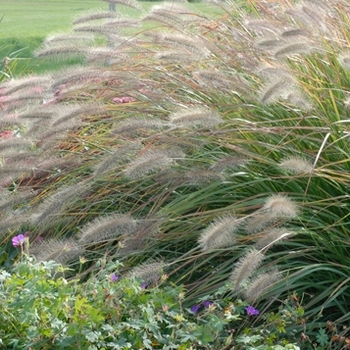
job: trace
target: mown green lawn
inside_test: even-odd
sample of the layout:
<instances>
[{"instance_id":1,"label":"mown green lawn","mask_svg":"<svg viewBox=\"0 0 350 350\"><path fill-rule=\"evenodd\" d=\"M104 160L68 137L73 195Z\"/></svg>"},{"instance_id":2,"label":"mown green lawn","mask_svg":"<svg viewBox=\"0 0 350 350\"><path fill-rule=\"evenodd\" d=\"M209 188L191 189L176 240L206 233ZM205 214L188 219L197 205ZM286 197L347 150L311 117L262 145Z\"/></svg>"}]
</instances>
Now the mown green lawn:
<instances>
[{"instance_id":1,"label":"mown green lawn","mask_svg":"<svg viewBox=\"0 0 350 350\"><path fill-rule=\"evenodd\" d=\"M15 75L32 71L39 72L43 72L52 68L60 68L58 63L46 60L39 60L31 58L33 51L40 45L42 41L48 34L65 31L70 31L72 27L72 21L79 12L87 11L91 9L108 8L108 3L98 0L26 0L19 1L7 0L0 0L0 57L1 61L6 57L16 61L15 68Z\"/></svg>"},{"instance_id":2,"label":"mown green lawn","mask_svg":"<svg viewBox=\"0 0 350 350\"><path fill-rule=\"evenodd\" d=\"M73 19L81 13L96 9L107 10L109 6L108 2L99 0L0 0L0 61L2 63L5 57L9 57L12 61L15 61L13 75L18 75L32 72L41 73L55 69L59 69L64 65L77 63L77 60L61 62L54 61L51 59L39 59L33 58L33 51L40 46L44 38L51 34L71 31ZM140 16L141 12L123 5L117 4L117 12L132 17ZM194 6L198 11L212 14L212 8L208 4L196 2L187 6ZM145 11L157 3L155 2L146 2L139 2ZM2 65L0 62L0 70Z\"/></svg>"}]
</instances>

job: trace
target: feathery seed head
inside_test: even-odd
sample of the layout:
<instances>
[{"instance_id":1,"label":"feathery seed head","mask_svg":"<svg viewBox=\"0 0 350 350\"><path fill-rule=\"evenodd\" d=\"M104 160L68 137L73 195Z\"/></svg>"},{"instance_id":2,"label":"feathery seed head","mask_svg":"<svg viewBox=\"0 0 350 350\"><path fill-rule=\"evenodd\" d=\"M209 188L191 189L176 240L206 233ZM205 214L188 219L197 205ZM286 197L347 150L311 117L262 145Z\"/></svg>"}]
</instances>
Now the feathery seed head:
<instances>
[{"instance_id":1,"label":"feathery seed head","mask_svg":"<svg viewBox=\"0 0 350 350\"><path fill-rule=\"evenodd\" d=\"M276 216L272 213L268 211L262 212L264 211L259 211L256 213L254 213L254 215L246 220L246 225L245 227L246 233L251 234L262 231L276 222Z\"/></svg>"},{"instance_id":2,"label":"feathery seed head","mask_svg":"<svg viewBox=\"0 0 350 350\"><path fill-rule=\"evenodd\" d=\"M298 28L294 29L296 28L292 29L291 29L283 31L281 34L282 37L287 38L300 37L298 36L305 37L309 37L310 33L304 30Z\"/></svg>"},{"instance_id":3,"label":"feathery seed head","mask_svg":"<svg viewBox=\"0 0 350 350\"><path fill-rule=\"evenodd\" d=\"M60 33L58 34L53 34L45 38L46 39L42 42L44 46L48 47L57 43L62 45L63 44L68 42L69 43L74 43L79 45L86 44L92 44L94 40L94 39L93 35L86 33Z\"/></svg>"},{"instance_id":4,"label":"feathery seed head","mask_svg":"<svg viewBox=\"0 0 350 350\"><path fill-rule=\"evenodd\" d=\"M48 88L52 82L51 77L49 76L42 76L34 77L30 76L30 77L17 78L1 84L1 88L5 90L1 92L1 96L6 96L14 93L24 89L29 90L32 88L37 87Z\"/></svg>"},{"instance_id":5,"label":"feathery seed head","mask_svg":"<svg viewBox=\"0 0 350 350\"><path fill-rule=\"evenodd\" d=\"M48 57L52 56L56 59L61 58L67 59L67 56L82 56L86 54L87 48L84 46L79 46L73 43L63 43L59 42L61 43L55 43L55 45L45 45L38 49L34 53L36 57Z\"/></svg>"},{"instance_id":6,"label":"feathery seed head","mask_svg":"<svg viewBox=\"0 0 350 350\"><path fill-rule=\"evenodd\" d=\"M277 34L282 30L280 22L263 19L261 20L250 20L246 23L248 27L257 32L261 34Z\"/></svg>"},{"instance_id":7,"label":"feathery seed head","mask_svg":"<svg viewBox=\"0 0 350 350\"><path fill-rule=\"evenodd\" d=\"M132 179L139 179L146 175L150 174L169 167L174 163L174 158L180 158L184 157L184 154L175 154L169 149L149 149L141 154L131 162L128 165L125 170L125 177Z\"/></svg>"},{"instance_id":8,"label":"feathery seed head","mask_svg":"<svg viewBox=\"0 0 350 350\"><path fill-rule=\"evenodd\" d=\"M245 255L240 258L232 272L230 279L233 283L234 291L238 292L242 289L244 284L251 278L251 276L257 269L261 264L264 258L263 254L254 248L251 248Z\"/></svg>"},{"instance_id":9,"label":"feathery seed head","mask_svg":"<svg viewBox=\"0 0 350 350\"><path fill-rule=\"evenodd\" d=\"M296 156L292 156L287 158L286 158L280 163L280 167L295 174L311 174L313 171L313 165L308 161L303 158Z\"/></svg>"},{"instance_id":10,"label":"feathery seed head","mask_svg":"<svg viewBox=\"0 0 350 350\"><path fill-rule=\"evenodd\" d=\"M283 228L277 228L269 230L266 232L264 232L254 245L256 249L260 250L265 249L272 245L278 244L279 243L283 240L285 240L290 236L294 234L293 232L287 229L282 227Z\"/></svg>"},{"instance_id":11,"label":"feathery seed head","mask_svg":"<svg viewBox=\"0 0 350 350\"><path fill-rule=\"evenodd\" d=\"M216 111L201 107L191 107L193 108L183 109L168 116L170 120L175 126L189 128L195 128L202 127L211 129L223 122L222 118Z\"/></svg>"},{"instance_id":12,"label":"feathery seed head","mask_svg":"<svg viewBox=\"0 0 350 350\"><path fill-rule=\"evenodd\" d=\"M200 56L204 58L208 56L210 52L206 46L204 41L196 37L192 37L188 35L176 33L166 32L155 34L154 38L157 43L173 49L176 48L186 52L192 53Z\"/></svg>"},{"instance_id":13,"label":"feathery seed head","mask_svg":"<svg viewBox=\"0 0 350 350\"><path fill-rule=\"evenodd\" d=\"M78 242L79 244L84 245L94 244L102 242L112 241L122 236L126 236L132 235L135 231L137 227L137 221L128 215L121 214L117 213L118 214L107 215L100 217L98 217L84 226L81 230L80 236Z\"/></svg>"},{"instance_id":14,"label":"feathery seed head","mask_svg":"<svg viewBox=\"0 0 350 350\"><path fill-rule=\"evenodd\" d=\"M224 176L221 172L209 170L201 169L198 169L184 173L184 183L189 186L205 186L211 183L219 181L221 182L224 180Z\"/></svg>"},{"instance_id":15,"label":"feathery seed head","mask_svg":"<svg viewBox=\"0 0 350 350\"><path fill-rule=\"evenodd\" d=\"M229 156L220 159L217 161L212 165L211 164L210 170L222 172L228 171L231 169L244 165L250 161L246 158L239 156Z\"/></svg>"},{"instance_id":16,"label":"feathery seed head","mask_svg":"<svg viewBox=\"0 0 350 350\"><path fill-rule=\"evenodd\" d=\"M8 156L26 151L28 151L32 146L33 148L33 142L29 140L19 139L1 139L0 142L0 155L3 156Z\"/></svg>"},{"instance_id":17,"label":"feathery seed head","mask_svg":"<svg viewBox=\"0 0 350 350\"><path fill-rule=\"evenodd\" d=\"M307 42L293 42L287 44L276 50L274 54L275 58L279 59L284 57L289 56L300 54L308 54L317 50L317 47Z\"/></svg>"},{"instance_id":18,"label":"feathery seed head","mask_svg":"<svg viewBox=\"0 0 350 350\"><path fill-rule=\"evenodd\" d=\"M283 77L276 81L272 82L272 83L267 85L263 91L261 92L260 101L263 103L270 103L274 102L280 98L281 98L281 95L291 88L291 84L293 84L293 82L289 79L285 77Z\"/></svg>"},{"instance_id":19,"label":"feathery seed head","mask_svg":"<svg viewBox=\"0 0 350 350\"><path fill-rule=\"evenodd\" d=\"M112 11L94 10L92 10L86 13L82 14L81 14L74 20L73 21L73 25L87 22L96 20L117 18L117 14Z\"/></svg>"},{"instance_id":20,"label":"feathery seed head","mask_svg":"<svg viewBox=\"0 0 350 350\"><path fill-rule=\"evenodd\" d=\"M274 269L266 273L258 274L256 278L255 276L252 280L248 285L246 290L244 292L244 296L246 300L250 303L256 302L256 301L264 296L271 288L274 283L280 280L283 277L277 269Z\"/></svg>"},{"instance_id":21,"label":"feathery seed head","mask_svg":"<svg viewBox=\"0 0 350 350\"><path fill-rule=\"evenodd\" d=\"M75 201L84 193L89 189L89 186L84 184L76 184L71 186L65 186L60 189L45 199L38 207L36 212L33 216L33 223L37 225L46 225L51 222L56 220L61 212Z\"/></svg>"},{"instance_id":22,"label":"feathery seed head","mask_svg":"<svg viewBox=\"0 0 350 350\"><path fill-rule=\"evenodd\" d=\"M207 228L202 231L198 240L199 245L203 251L209 251L215 249L227 247L234 245L236 240L234 234L238 229L241 223L235 216L227 215L215 219Z\"/></svg>"},{"instance_id":23,"label":"feathery seed head","mask_svg":"<svg viewBox=\"0 0 350 350\"><path fill-rule=\"evenodd\" d=\"M291 16L295 23L303 28L307 28L310 30L315 31L320 30L321 32L325 32L327 28L324 13L318 10L314 7L308 6L296 6L289 9L285 12Z\"/></svg>"},{"instance_id":24,"label":"feathery seed head","mask_svg":"<svg viewBox=\"0 0 350 350\"><path fill-rule=\"evenodd\" d=\"M129 278L133 278L138 279L143 283L145 283L147 286L152 285L158 282L161 278L163 274L163 270L165 266L165 262L154 261L150 260L133 268L127 275Z\"/></svg>"},{"instance_id":25,"label":"feathery seed head","mask_svg":"<svg viewBox=\"0 0 350 350\"><path fill-rule=\"evenodd\" d=\"M49 261L53 260L60 264L64 265L74 260L77 260L85 251L72 239L48 239L30 247L30 254L35 255L37 262L44 261Z\"/></svg>"},{"instance_id":26,"label":"feathery seed head","mask_svg":"<svg viewBox=\"0 0 350 350\"><path fill-rule=\"evenodd\" d=\"M128 162L135 157L137 153L141 151L143 146L140 142L136 141L134 142L126 142L120 145L114 149L109 153L102 157L99 163L95 166L94 175L97 176L104 174Z\"/></svg>"},{"instance_id":27,"label":"feathery seed head","mask_svg":"<svg viewBox=\"0 0 350 350\"><path fill-rule=\"evenodd\" d=\"M298 213L298 209L297 205L286 196L277 194L269 197L267 199L262 209L264 212L264 210L270 212L274 217L279 218L294 218L296 217Z\"/></svg>"}]
</instances>

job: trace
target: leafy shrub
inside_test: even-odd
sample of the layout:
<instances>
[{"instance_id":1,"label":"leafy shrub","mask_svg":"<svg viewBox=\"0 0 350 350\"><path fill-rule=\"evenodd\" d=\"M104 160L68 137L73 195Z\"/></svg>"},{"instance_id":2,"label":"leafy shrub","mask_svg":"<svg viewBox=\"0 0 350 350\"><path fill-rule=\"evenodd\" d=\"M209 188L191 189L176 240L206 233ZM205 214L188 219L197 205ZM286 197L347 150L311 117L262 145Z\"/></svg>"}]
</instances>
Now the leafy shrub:
<instances>
[{"instance_id":1,"label":"leafy shrub","mask_svg":"<svg viewBox=\"0 0 350 350\"><path fill-rule=\"evenodd\" d=\"M283 327L293 319L283 316L270 320L271 314L261 326L248 329L247 325L254 319L254 315L244 313L245 304L239 301L225 305L222 301L203 301L189 309L183 306L185 289L167 283L164 277L162 285L145 289L137 279L121 278L118 274L119 263L110 263L105 267L102 262L100 272L94 277L82 284L76 279L66 279L64 275L70 271L53 261L42 263L34 263L31 259L22 261L15 265L10 274L3 269L0 274L0 340L3 348L20 349L148 349L222 349L234 343L236 349L248 349L252 347L265 350L298 349L284 340L282 345L273 345L284 331ZM278 329L270 334L268 324L275 324L278 322ZM242 334L231 327L243 328L243 324L245 328ZM217 291L216 298L225 291Z\"/></svg>"}]
</instances>

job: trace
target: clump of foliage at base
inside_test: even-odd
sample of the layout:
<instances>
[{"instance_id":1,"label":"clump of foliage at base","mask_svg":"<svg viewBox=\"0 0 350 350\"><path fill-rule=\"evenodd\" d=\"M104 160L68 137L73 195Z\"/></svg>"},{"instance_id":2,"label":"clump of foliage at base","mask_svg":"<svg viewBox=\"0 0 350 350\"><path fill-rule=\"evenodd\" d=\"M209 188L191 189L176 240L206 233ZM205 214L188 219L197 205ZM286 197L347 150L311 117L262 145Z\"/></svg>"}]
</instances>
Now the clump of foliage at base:
<instances>
[{"instance_id":1,"label":"clump of foliage at base","mask_svg":"<svg viewBox=\"0 0 350 350\"><path fill-rule=\"evenodd\" d=\"M237 349L298 350L297 346L288 343L286 339L282 340L286 333L282 328L296 321L297 309L291 311L290 315L282 315L270 323L268 314L265 322L259 327L254 326L240 335L234 334L232 327L243 328L252 323L254 316L247 315L244 310L244 304L240 300L236 304L212 301L195 312L183 307L184 289L163 281L163 285L147 289L134 279L122 278L115 273L121 266L117 263L101 266L101 271L83 285L76 280L68 280L64 277L68 270L53 261L42 263L35 263L25 260L15 265L10 273L4 270L0 271L0 319L1 323L0 336L0 343L4 349L86 349L90 350L107 349L223 349L233 346ZM284 345L274 345L279 338ZM276 323L280 328L273 330Z\"/></svg>"}]
</instances>

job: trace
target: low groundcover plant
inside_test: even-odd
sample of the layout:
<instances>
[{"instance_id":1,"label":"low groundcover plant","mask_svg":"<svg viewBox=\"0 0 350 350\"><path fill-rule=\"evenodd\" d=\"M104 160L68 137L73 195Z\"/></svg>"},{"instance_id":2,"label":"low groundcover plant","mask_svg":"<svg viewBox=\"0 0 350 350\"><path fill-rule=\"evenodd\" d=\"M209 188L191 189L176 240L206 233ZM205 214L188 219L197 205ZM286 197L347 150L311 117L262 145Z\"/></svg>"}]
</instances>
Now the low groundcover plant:
<instances>
[{"instance_id":1,"label":"low groundcover plant","mask_svg":"<svg viewBox=\"0 0 350 350\"><path fill-rule=\"evenodd\" d=\"M52 261L37 263L31 258L18 262L9 272L2 270L0 274L0 342L4 349L83 349L91 350L104 349L231 349L297 349L280 336L281 345L276 345L277 334L269 334L266 330L271 328L265 320L260 327L254 327L251 323L259 311L239 300L235 304L226 300L226 304L216 301L218 295L212 297L212 301L203 301L199 303L202 308L188 308L183 305L185 290L167 282L165 278L161 285L145 289L138 280L119 276L118 269L122 266L118 262L101 265L100 273L81 284L77 279L67 279L68 269ZM279 321L281 327L291 321L281 317ZM224 288L217 293L225 293Z\"/></svg>"}]
</instances>

